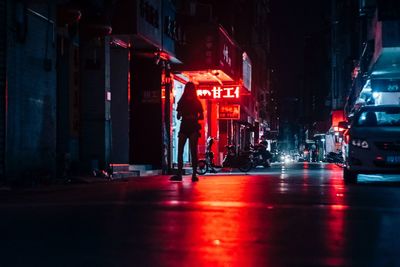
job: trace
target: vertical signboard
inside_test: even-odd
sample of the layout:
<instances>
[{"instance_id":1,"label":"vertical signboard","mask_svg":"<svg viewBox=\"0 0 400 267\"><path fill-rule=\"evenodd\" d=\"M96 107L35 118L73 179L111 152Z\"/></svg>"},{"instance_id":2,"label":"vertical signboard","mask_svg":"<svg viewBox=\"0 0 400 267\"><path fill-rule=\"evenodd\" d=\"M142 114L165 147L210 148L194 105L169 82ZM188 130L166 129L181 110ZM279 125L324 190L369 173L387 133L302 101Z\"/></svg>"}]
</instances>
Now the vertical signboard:
<instances>
[{"instance_id":1,"label":"vertical signboard","mask_svg":"<svg viewBox=\"0 0 400 267\"><path fill-rule=\"evenodd\" d=\"M147 40L154 44L156 46L160 46L161 42L161 36L162 32L161 29L162 25L161 10L161 0L139 0L135 2L138 4L137 13L137 33L142 36L145 36Z\"/></svg>"},{"instance_id":2,"label":"vertical signboard","mask_svg":"<svg viewBox=\"0 0 400 267\"><path fill-rule=\"evenodd\" d=\"M162 22L161 20L162 26L162 32L161 49L171 55L175 55L175 42L183 42L183 31L181 26L178 22L176 18L176 13L173 5L170 0L162 0Z\"/></svg>"},{"instance_id":3,"label":"vertical signboard","mask_svg":"<svg viewBox=\"0 0 400 267\"><path fill-rule=\"evenodd\" d=\"M184 64L175 66L178 70L187 71L208 71L214 75L216 79L222 78L230 80L232 82L237 81L241 78L242 68L241 51L237 45L226 32L222 27L211 23L209 24L205 24L187 25L185 29L186 41L184 44L177 44L177 56ZM218 76L220 71L224 73L224 77Z\"/></svg>"},{"instance_id":4,"label":"vertical signboard","mask_svg":"<svg viewBox=\"0 0 400 267\"><path fill-rule=\"evenodd\" d=\"M112 17L112 26L113 34L118 35L133 35L134 38L138 37L140 39L145 42L135 43L136 48L143 48L150 44L158 47L162 47L162 27L163 25L161 13L163 9L161 5L161 0L138 0L134 1L130 0L123 0L119 1L114 1L114 14L119 14ZM167 10L169 10L167 5Z\"/></svg>"},{"instance_id":5,"label":"vertical signboard","mask_svg":"<svg viewBox=\"0 0 400 267\"><path fill-rule=\"evenodd\" d=\"M247 54L248 53L243 53L242 57L243 61L242 67L243 73L242 72L243 82L243 86L249 91L251 91L251 85L252 79L251 81L252 73L252 67L250 59Z\"/></svg>"},{"instance_id":6,"label":"vertical signboard","mask_svg":"<svg viewBox=\"0 0 400 267\"><path fill-rule=\"evenodd\" d=\"M218 55L219 61L219 68L222 70L232 78L234 79L238 78L240 74L238 62L238 48L235 43L234 43L226 32L222 27L219 27L218 35L219 39Z\"/></svg>"}]
</instances>

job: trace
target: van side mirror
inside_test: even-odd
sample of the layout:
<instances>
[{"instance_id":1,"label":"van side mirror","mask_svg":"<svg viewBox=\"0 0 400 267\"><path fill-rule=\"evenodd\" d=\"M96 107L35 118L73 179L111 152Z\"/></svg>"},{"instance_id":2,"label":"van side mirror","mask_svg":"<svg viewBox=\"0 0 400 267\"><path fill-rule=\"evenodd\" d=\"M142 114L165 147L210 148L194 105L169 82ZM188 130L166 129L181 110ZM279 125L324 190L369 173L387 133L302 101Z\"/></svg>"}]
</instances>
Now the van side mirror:
<instances>
[{"instance_id":1,"label":"van side mirror","mask_svg":"<svg viewBox=\"0 0 400 267\"><path fill-rule=\"evenodd\" d=\"M350 126L348 121L342 121L338 122L338 127L342 129L348 129L349 127Z\"/></svg>"}]
</instances>

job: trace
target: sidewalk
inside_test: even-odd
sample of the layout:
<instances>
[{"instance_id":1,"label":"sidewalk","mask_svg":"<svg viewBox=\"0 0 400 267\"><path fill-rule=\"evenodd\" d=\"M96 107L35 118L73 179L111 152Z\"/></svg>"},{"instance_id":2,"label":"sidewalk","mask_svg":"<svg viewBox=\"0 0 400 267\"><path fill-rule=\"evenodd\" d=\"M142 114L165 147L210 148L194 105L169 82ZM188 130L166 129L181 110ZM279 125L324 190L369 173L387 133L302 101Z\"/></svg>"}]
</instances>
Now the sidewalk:
<instances>
[{"instance_id":1,"label":"sidewalk","mask_svg":"<svg viewBox=\"0 0 400 267\"><path fill-rule=\"evenodd\" d=\"M79 174L67 176L63 177L53 178L46 177L46 179L42 179L41 177L32 177L28 179L22 179L14 181L10 181L2 184L0 184L0 192L10 191L14 189L35 188L41 188L53 186L71 185L78 184L91 184L102 183L125 182L131 179L138 178L144 178L154 176L162 175L161 170L143 170L139 171L135 170L131 171L119 171L115 172L110 175L105 171L101 171L93 172L93 174ZM185 169L184 172L186 174L191 173L191 170ZM173 175L174 171L172 169L171 173L166 176Z\"/></svg>"}]
</instances>

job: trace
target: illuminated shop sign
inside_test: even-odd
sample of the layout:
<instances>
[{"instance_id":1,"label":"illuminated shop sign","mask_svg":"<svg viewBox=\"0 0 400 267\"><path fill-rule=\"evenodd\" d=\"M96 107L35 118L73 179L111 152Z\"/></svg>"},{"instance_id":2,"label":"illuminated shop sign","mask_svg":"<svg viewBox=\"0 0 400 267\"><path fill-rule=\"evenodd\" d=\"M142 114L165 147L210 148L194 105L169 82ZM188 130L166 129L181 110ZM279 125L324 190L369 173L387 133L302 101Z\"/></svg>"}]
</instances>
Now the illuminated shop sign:
<instances>
[{"instance_id":1,"label":"illuminated shop sign","mask_svg":"<svg viewBox=\"0 0 400 267\"><path fill-rule=\"evenodd\" d=\"M197 90L197 94L200 99L235 99L239 98L240 87L238 86L231 86L223 87L215 86L211 88L201 88Z\"/></svg>"},{"instance_id":2,"label":"illuminated shop sign","mask_svg":"<svg viewBox=\"0 0 400 267\"><path fill-rule=\"evenodd\" d=\"M240 118L240 105L238 104L221 104L219 105L218 114L218 119L227 120L239 120Z\"/></svg>"},{"instance_id":3,"label":"illuminated shop sign","mask_svg":"<svg viewBox=\"0 0 400 267\"><path fill-rule=\"evenodd\" d=\"M217 67L234 79L240 75L240 65L239 60L241 55L237 46L232 40L226 31L221 27L219 27L218 32L218 62L219 60Z\"/></svg>"},{"instance_id":4,"label":"illuminated shop sign","mask_svg":"<svg viewBox=\"0 0 400 267\"><path fill-rule=\"evenodd\" d=\"M244 87L249 91L251 91L251 85L252 67L251 62L247 54L245 53L243 53L243 63L242 67L243 71L242 70L243 83Z\"/></svg>"}]
</instances>

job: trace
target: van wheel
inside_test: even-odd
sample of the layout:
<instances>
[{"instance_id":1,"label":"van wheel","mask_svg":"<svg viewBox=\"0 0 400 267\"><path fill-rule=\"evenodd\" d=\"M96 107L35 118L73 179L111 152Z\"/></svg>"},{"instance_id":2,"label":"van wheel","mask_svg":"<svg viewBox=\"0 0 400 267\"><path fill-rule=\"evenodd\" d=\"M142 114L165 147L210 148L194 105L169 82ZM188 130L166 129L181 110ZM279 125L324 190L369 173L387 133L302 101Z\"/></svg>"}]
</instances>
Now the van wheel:
<instances>
[{"instance_id":1,"label":"van wheel","mask_svg":"<svg viewBox=\"0 0 400 267\"><path fill-rule=\"evenodd\" d=\"M358 173L353 171L348 170L346 167L344 168L343 169L343 177L345 184L355 184L357 183L357 179Z\"/></svg>"}]
</instances>

